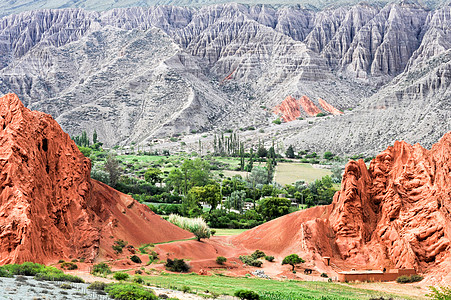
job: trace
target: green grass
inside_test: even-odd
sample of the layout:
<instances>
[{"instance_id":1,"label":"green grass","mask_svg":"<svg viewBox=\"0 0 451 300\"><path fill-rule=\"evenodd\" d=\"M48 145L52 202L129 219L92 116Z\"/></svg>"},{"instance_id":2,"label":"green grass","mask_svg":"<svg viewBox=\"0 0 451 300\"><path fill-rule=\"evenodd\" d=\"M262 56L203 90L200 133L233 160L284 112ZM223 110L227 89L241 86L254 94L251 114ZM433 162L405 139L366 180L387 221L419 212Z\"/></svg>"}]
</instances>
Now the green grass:
<instances>
[{"instance_id":1,"label":"green grass","mask_svg":"<svg viewBox=\"0 0 451 300\"><path fill-rule=\"evenodd\" d=\"M235 291L243 289L255 291L261 293L278 293L283 297L277 299L289 299L294 294L298 297L293 299L301 299L305 298L312 299L330 299L326 297L343 300L348 299L368 299L372 297L381 297L399 299L419 299L417 298L408 298L397 295L369 290L355 288L346 284L333 283L313 281L282 281L240 277L240 278L221 276L202 276L195 274L171 274L163 273L158 276L147 276L143 278L152 285L174 289L179 289L184 286L189 286L192 291L201 291L208 290L215 293L233 295Z\"/></svg>"},{"instance_id":2,"label":"green grass","mask_svg":"<svg viewBox=\"0 0 451 300\"><path fill-rule=\"evenodd\" d=\"M288 184L292 184L298 181L302 180L309 183L321 178L327 175L332 175L331 171L327 169L315 168L310 164L304 163L278 163L276 167L275 180L278 183L284 185Z\"/></svg>"},{"instance_id":3,"label":"green grass","mask_svg":"<svg viewBox=\"0 0 451 300\"><path fill-rule=\"evenodd\" d=\"M230 236L237 235L249 229L231 229L215 228L211 228L215 230L216 230L215 236Z\"/></svg>"}]
</instances>

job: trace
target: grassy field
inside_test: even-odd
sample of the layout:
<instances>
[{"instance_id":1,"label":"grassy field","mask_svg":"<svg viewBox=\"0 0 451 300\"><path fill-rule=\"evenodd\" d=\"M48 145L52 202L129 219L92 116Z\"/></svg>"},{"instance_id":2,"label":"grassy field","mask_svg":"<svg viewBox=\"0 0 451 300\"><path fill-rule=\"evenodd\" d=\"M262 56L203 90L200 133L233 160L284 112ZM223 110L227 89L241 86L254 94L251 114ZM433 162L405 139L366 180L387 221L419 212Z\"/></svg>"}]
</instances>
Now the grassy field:
<instances>
[{"instance_id":1,"label":"grassy field","mask_svg":"<svg viewBox=\"0 0 451 300\"><path fill-rule=\"evenodd\" d=\"M421 299L417 297L410 297L364 289L356 288L346 284L333 283L313 281L295 281L291 280L283 281L259 279L242 277L238 278L222 276L202 276L195 274L171 274L163 273L158 276L143 276L144 280L152 285L173 289L180 289L184 286L190 287L192 291L203 291L207 290L219 294L224 294L233 295L235 291L243 289L250 290L260 293L276 293L280 296L269 299L328 299L332 300L359 299L368 299L374 297L380 297L398 299Z\"/></svg>"},{"instance_id":2,"label":"grassy field","mask_svg":"<svg viewBox=\"0 0 451 300\"><path fill-rule=\"evenodd\" d=\"M302 180L309 183L316 180L316 179L320 179L324 176L332 174L330 170L326 169L318 168L314 168L311 164L303 163L283 163L281 162L276 165L275 181L281 185L292 184L298 181Z\"/></svg>"},{"instance_id":3,"label":"grassy field","mask_svg":"<svg viewBox=\"0 0 451 300\"><path fill-rule=\"evenodd\" d=\"M230 229L218 228L214 228L212 229L216 230L215 236L230 236L237 235L249 229Z\"/></svg>"}]
</instances>

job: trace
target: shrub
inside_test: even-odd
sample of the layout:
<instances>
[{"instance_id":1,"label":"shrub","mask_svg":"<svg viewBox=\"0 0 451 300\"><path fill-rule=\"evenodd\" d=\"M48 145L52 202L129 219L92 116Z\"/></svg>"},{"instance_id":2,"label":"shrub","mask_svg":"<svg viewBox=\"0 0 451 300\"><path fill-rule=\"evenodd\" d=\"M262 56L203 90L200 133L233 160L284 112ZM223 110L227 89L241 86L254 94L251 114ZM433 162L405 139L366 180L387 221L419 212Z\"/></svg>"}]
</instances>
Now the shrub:
<instances>
[{"instance_id":1,"label":"shrub","mask_svg":"<svg viewBox=\"0 0 451 300\"><path fill-rule=\"evenodd\" d=\"M191 291L190 287L189 287L185 285L181 288L181 291L184 293L189 293Z\"/></svg>"},{"instance_id":2,"label":"shrub","mask_svg":"<svg viewBox=\"0 0 451 300\"><path fill-rule=\"evenodd\" d=\"M133 284L127 284L119 283L117 284L110 284L105 287L105 290L111 298L121 300L133 300L137 299L144 300L153 300L157 298L153 292L139 285Z\"/></svg>"},{"instance_id":3,"label":"shrub","mask_svg":"<svg viewBox=\"0 0 451 300\"><path fill-rule=\"evenodd\" d=\"M280 119L280 118L277 119L272 121L272 123L279 125L282 123Z\"/></svg>"},{"instance_id":4,"label":"shrub","mask_svg":"<svg viewBox=\"0 0 451 300\"><path fill-rule=\"evenodd\" d=\"M397 282L402 284L407 283L419 282L419 281L423 280L423 276L415 274L410 276L405 275L399 276L396 280Z\"/></svg>"},{"instance_id":5,"label":"shrub","mask_svg":"<svg viewBox=\"0 0 451 300\"><path fill-rule=\"evenodd\" d=\"M320 276L324 278L328 278L328 275L325 273L321 273L321 275Z\"/></svg>"},{"instance_id":6,"label":"shrub","mask_svg":"<svg viewBox=\"0 0 451 300\"><path fill-rule=\"evenodd\" d=\"M34 278L37 280L52 281L64 281L78 283L84 283L84 280L80 277L68 274L64 274L63 272L59 273L55 273L50 272L46 273L40 273L36 274Z\"/></svg>"},{"instance_id":7,"label":"shrub","mask_svg":"<svg viewBox=\"0 0 451 300\"><path fill-rule=\"evenodd\" d=\"M212 229L210 230L211 236L214 236L216 234L216 230Z\"/></svg>"},{"instance_id":8,"label":"shrub","mask_svg":"<svg viewBox=\"0 0 451 300\"><path fill-rule=\"evenodd\" d=\"M270 262L273 262L274 260L274 256L265 256L265 259Z\"/></svg>"},{"instance_id":9,"label":"shrub","mask_svg":"<svg viewBox=\"0 0 451 300\"><path fill-rule=\"evenodd\" d=\"M425 295L435 300L447 300L451 299L451 288L447 287L432 287L432 286L428 288L432 291L430 292L432 293Z\"/></svg>"},{"instance_id":10,"label":"shrub","mask_svg":"<svg viewBox=\"0 0 451 300\"><path fill-rule=\"evenodd\" d=\"M223 265L227 260L228 259L222 256L218 256L216 259L216 263L221 264L219 265Z\"/></svg>"},{"instance_id":11,"label":"shrub","mask_svg":"<svg viewBox=\"0 0 451 300\"><path fill-rule=\"evenodd\" d=\"M261 258L266 256L266 255L263 251L259 250L256 250L255 252L251 254L251 257L255 259Z\"/></svg>"},{"instance_id":12,"label":"shrub","mask_svg":"<svg viewBox=\"0 0 451 300\"><path fill-rule=\"evenodd\" d=\"M105 275L110 274L112 273L110 267L105 263L104 262L94 265L92 270L91 273L95 275L97 274L101 274Z\"/></svg>"},{"instance_id":13,"label":"shrub","mask_svg":"<svg viewBox=\"0 0 451 300\"><path fill-rule=\"evenodd\" d=\"M117 272L113 274L113 278L120 281L125 280L126 280L130 277L129 274L122 272Z\"/></svg>"},{"instance_id":14,"label":"shrub","mask_svg":"<svg viewBox=\"0 0 451 300\"><path fill-rule=\"evenodd\" d=\"M188 218L173 214L170 214L168 220L168 221L181 228L189 231L193 233L199 241L203 238L210 238L211 234L210 229L205 221L201 217L195 218Z\"/></svg>"},{"instance_id":15,"label":"shrub","mask_svg":"<svg viewBox=\"0 0 451 300\"><path fill-rule=\"evenodd\" d=\"M114 245L112 245L112 249L115 250L116 254L122 253L123 248L127 245L127 242L120 239L114 242Z\"/></svg>"},{"instance_id":16,"label":"shrub","mask_svg":"<svg viewBox=\"0 0 451 300\"><path fill-rule=\"evenodd\" d=\"M69 270L73 270L78 269L78 268L77 264L76 264L72 262L62 262L64 263L60 263L62 264L60 265L62 269Z\"/></svg>"},{"instance_id":17,"label":"shrub","mask_svg":"<svg viewBox=\"0 0 451 300\"><path fill-rule=\"evenodd\" d=\"M239 298L242 300L259 300L259 295L256 293L252 291L248 290L239 290L234 293L234 296Z\"/></svg>"},{"instance_id":18,"label":"shrub","mask_svg":"<svg viewBox=\"0 0 451 300\"><path fill-rule=\"evenodd\" d=\"M92 283L86 288L93 290L101 290L103 291L107 285L107 284L103 282L96 281Z\"/></svg>"},{"instance_id":19,"label":"shrub","mask_svg":"<svg viewBox=\"0 0 451 300\"><path fill-rule=\"evenodd\" d=\"M144 281L140 276L136 276L133 278L133 282L139 284L143 284L144 282Z\"/></svg>"},{"instance_id":20,"label":"shrub","mask_svg":"<svg viewBox=\"0 0 451 300\"><path fill-rule=\"evenodd\" d=\"M319 113L315 116L318 117L322 117L326 116L326 114L321 112L322 113Z\"/></svg>"},{"instance_id":21,"label":"shrub","mask_svg":"<svg viewBox=\"0 0 451 300\"><path fill-rule=\"evenodd\" d=\"M248 256L244 255L239 257L240 260L247 265L257 267L262 267L260 266L264 263L262 261L252 258L252 256Z\"/></svg>"},{"instance_id":22,"label":"shrub","mask_svg":"<svg viewBox=\"0 0 451 300\"><path fill-rule=\"evenodd\" d=\"M172 260L168 258L166 263L165 266L166 269L173 272L188 272L190 268L190 267L183 259L179 259L175 258L176 259Z\"/></svg>"},{"instance_id":23,"label":"shrub","mask_svg":"<svg viewBox=\"0 0 451 300\"><path fill-rule=\"evenodd\" d=\"M13 277L13 275L6 269L2 267L0 267L0 277Z\"/></svg>"},{"instance_id":24,"label":"shrub","mask_svg":"<svg viewBox=\"0 0 451 300\"><path fill-rule=\"evenodd\" d=\"M141 258L136 255L134 255L130 257L130 260L135 263L142 263Z\"/></svg>"}]
</instances>

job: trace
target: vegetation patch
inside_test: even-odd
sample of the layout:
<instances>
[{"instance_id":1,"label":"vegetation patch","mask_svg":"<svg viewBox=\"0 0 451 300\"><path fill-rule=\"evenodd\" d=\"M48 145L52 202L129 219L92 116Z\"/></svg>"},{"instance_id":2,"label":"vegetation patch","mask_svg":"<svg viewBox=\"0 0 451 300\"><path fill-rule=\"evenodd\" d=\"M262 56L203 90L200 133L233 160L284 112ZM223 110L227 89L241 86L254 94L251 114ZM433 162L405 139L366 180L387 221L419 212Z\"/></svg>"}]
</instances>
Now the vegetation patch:
<instances>
[{"instance_id":1,"label":"vegetation patch","mask_svg":"<svg viewBox=\"0 0 451 300\"><path fill-rule=\"evenodd\" d=\"M118 284L110 284L105 287L105 291L111 298L121 300L132 300L136 299L143 300L152 300L157 299L156 295L151 291L137 284L126 284L120 283Z\"/></svg>"}]
</instances>

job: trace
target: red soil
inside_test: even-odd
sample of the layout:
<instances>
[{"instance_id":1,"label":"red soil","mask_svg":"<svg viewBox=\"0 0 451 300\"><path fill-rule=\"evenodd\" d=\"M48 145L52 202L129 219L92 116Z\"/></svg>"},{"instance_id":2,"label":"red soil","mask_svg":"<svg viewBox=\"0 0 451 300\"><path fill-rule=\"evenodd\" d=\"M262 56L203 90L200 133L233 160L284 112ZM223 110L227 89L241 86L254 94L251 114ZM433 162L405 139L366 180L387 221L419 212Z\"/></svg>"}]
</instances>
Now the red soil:
<instances>
[{"instance_id":1,"label":"red soil","mask_svg":"<svg viewBox=\"0 0 451 300\"><path fill-rule=\"evenodd\" d=\"M339 115L344 113L342 112L324 100L320 98L319 97L318 101L320 105L321 105L324 110L332 114L333 115Z\"/></svg>"},{"instance_id":2,"label":"red soil","mask_svg":"<svg viewBox=\"0 0 451 300\"><path fill-rule=\"evenodd\" d=\"M84 258L91 262L94 258L114 255L111 247L115 239L123 239L135 245L152 242L159 242L187 238L193 235L163 220L144 205L139 204L130 197L90 178L91 161L85 158L71 139L49 115L26 109L15 94L9 94L0 98L0 235L0 264L30 261L45 263L53 262L59 259Z\"/></svg>"}]
</instances>

